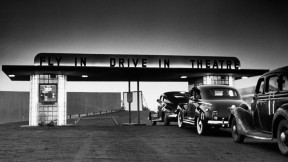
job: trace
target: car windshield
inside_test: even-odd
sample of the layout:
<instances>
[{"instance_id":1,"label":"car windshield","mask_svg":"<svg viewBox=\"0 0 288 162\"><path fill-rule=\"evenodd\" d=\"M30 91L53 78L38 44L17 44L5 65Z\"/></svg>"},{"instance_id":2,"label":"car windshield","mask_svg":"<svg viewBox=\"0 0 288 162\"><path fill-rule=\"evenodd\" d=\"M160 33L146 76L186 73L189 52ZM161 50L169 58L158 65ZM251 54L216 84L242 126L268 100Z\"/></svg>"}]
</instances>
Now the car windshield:
<instances>
[{"instance_id":1,"label":"car windshield","mask_svg":"<svg viewBox=\"0 0 288 162\"><path fill-rule=\"evenodd\" d=\"M240 97L237 91L233 89L227 88L212 88L204 90L204 93L202 90L201 94L202 98L207 99L240 99Z\"/></svg>"}]
</instances>

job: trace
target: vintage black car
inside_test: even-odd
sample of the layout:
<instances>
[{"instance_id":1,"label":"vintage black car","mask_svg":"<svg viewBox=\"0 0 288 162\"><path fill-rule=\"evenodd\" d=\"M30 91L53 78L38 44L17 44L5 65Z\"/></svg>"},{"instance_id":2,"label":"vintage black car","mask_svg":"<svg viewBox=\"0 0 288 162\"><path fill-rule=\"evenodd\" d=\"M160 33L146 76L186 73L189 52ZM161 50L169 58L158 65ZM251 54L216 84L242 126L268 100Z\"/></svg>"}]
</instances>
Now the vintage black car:
<instances>
[{"instance_id":1,"label":"vintage black car","mask_svg":"<svg viewBox=\"0 0 288 162\"><path fill-rule=\"evenodd\" d=\"M152 124L152 125L156 125L158 121L159 122L164 122L164 125L169 126L171 121L177 122L177 113L174 112L177 110L178 103L183 103L187 102L189 97L189 93L188 92L176 91L169 91L171 92L166 92L161 95L157 100L158 104L158 108L157 106L158 111L156 112L152 112L152 110L149 114L149 118L147 119L151 120Z\"/></svg>"},{"instance_id":2,"label":"vintage black car","mask_svg":"<svg viewBox=\"0 0 288 162\"><path fill-rule=\"evenodd\" d=\"M250 107L243 105L239 107L231 107L231 118L230 118L232 130L232 137L236 143L243 143L245 137L249 137L266 140L271 140L274 138L276 138L278 142L278 147L282 154L288 155L288 66L281 68L268 72L260 77L257 83L254 96L253 101Z\"/></svg>"},{"instance_id":3,"label":"vintage black car","mask_svg":"<svg viewBox=\"0 0 288 162\"><path fill-rule=\"evenodd\" d=\"M197 133L201 135L205 133L210 127L218 128L223 127L229 127L228 119L230 115L229 107L233 105L237 105L238 106L245 103L242 99L238 91L234 88L230 86L222 85L201 85L196 88L198 89L192 90L190 99L188 103L182 104L184 103L178 105L178 126L181 128L187 125L197 125Z\"/></svg>"}]
</instances>

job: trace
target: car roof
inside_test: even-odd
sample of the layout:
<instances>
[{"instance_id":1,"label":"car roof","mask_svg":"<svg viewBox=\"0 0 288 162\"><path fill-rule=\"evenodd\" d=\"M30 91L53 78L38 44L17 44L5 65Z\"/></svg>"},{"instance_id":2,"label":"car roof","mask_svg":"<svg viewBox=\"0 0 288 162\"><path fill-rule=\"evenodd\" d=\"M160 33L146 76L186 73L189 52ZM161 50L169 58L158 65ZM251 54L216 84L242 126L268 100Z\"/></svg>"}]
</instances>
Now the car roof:
<instances>
[{"instance_id":1,"label":"car roof","mask_svg":"<svg viewBox=\"0 0 288 162\"><path fill-rule=\"evenodd\" d=\"M231 88L235 89L236 88L226 85L199 85L198 88Z\"/></svg>"},{"instance_id":2,"label":"car roof","mask_svg":"<svg viewBox=\"0 0 288 162\"><path fill-rule=\"evenodd\" d=\"M162 94L167 95L176 94L182 92L187 93L189 92L183 91L168 91L170 92L165 92Z\"/></svg>"},{"instance_id":3,"label":"car roof","mask_svg":"<svg viewBox=\"0 0 288 162\"><path fill-rule=\"evenodd\" d=\"M288 73L288 66L284 66L286 67L281 67L270 71L265 73L264 75L263 73L263 76L273 73L278 73L283 72Z\"/></svg>"},{"instance_id":4,"label":"car roof","mask_svg":"<svg viewBox=\"0 0 288 162\"><path fill-rule=\"evenodd\" d=\"M200 91L208 90L211 89L215 89L220 88L221 89L225 88L232 89L236 91L238 91L237 88L231 86L225 85L200 85L199 84L198 89L200 89Z\"/></svg>"}]
</instances>

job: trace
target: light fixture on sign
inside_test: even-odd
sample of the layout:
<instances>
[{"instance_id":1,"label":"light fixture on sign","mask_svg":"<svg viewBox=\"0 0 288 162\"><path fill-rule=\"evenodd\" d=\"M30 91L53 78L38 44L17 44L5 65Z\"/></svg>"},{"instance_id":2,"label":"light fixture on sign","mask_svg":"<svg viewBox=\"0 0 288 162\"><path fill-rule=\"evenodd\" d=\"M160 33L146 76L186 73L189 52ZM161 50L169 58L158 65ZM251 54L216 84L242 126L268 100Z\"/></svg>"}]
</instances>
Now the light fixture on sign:
<instances>
[{"instance_id":1,"label":"light fixture on sign","mask_svg":"<svg viewBox=\"0 0 288 162\"><path fill-rule=\"evenodd\" d=\"M11 78L16 76L13 74L7 75Z\"/></svg>"},{"instance_id":2,"label":"light fixture on sign","mask_svg":"<svg viewBox=\"0 0 288 162\"><path fill-rule=\"evenodd\" d=\"M181 76L181 79L186 79L188 77L186 76Z\"/></svg>"},{"instance_id":3,"label":"light fixture on sign","mask_svg":"<svg viewBox=\"0 0 288 162\"><path fill-rule=\"evenodd\" d=\"M88 75L82 75L82 78L88 78Z\"/></svg>"}]
</instances>

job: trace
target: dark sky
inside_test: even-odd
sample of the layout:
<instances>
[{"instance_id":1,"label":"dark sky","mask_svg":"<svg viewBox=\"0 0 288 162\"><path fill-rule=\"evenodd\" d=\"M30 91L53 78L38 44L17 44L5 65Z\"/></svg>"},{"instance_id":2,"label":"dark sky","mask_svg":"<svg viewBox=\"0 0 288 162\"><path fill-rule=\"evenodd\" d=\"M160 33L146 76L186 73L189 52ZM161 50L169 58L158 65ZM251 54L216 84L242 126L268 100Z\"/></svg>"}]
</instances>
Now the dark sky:
<instances>
[{"instance_id":1,"label":"dark sky","mask_svg":"<svg viewBox=\"0 0 288 162\"><path fill-rule=\"evenodd\" d=\"M288 55L288 1L281 0L167 0L43 0L0 0L0 65L6 64L19 65L32 65L34 56L40 52L58 52L91 53L134 54L192 55L225 56L235 56L239 58L244 69L275 68L287 65ZM0 79L9 80L2 71Z\"/></svg>"}]
</instances>

